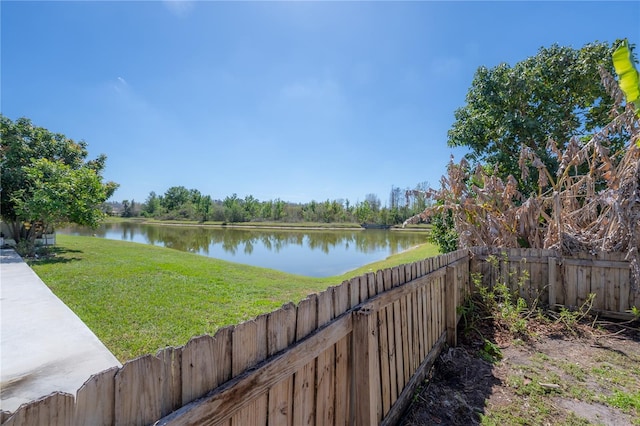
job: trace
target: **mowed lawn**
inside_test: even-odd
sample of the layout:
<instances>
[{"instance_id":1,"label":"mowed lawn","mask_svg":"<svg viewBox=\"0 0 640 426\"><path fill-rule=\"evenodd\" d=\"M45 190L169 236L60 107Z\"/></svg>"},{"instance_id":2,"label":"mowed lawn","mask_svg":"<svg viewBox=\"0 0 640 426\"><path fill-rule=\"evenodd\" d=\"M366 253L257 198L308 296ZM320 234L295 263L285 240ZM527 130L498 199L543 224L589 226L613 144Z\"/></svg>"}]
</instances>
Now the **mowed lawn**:
<instances>
[{"instance_id":1,"label":"mowed lawn","mask_svg":"<svg viewBox=\"0 0 640 426\"><path fill-rule=\"evenodd\" d=\"M294 275L274 270L233 263L175 250L130 242L116 241L93 237L58 235L54 258L30 262L32 268L60 299L70 307L94 332L121 362L148 353L154 353L161 347L184 345L192 336L215 333L218 328L243 321L273 310L290 301L297 303L311 293L318 292L352 277L365 273L426 258L437 254L437 248L429 243L338 277L316 278Z\"/></svg>"}]
</instances>

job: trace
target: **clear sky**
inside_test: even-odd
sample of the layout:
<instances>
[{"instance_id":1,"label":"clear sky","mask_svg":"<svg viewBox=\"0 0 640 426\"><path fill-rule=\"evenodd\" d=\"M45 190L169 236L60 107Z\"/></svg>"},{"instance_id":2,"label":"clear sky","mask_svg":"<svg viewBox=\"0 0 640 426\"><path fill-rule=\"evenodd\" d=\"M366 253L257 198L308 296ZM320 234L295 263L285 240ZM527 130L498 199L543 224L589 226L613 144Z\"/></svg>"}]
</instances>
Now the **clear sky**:
<instances>
[{"instance_id":1,"label":"clear sky","mask_svg":"<svg viewBox=\"0 0 640 426\"><path fill-rule=\"evenodd\" d=\"M88 143L91 158L103 153L108 156L105 178L121 184L113 199L144 201L151 190L161 195L168 187L182 185L219 199L232 195L300 202L348 199L353 204L373 192L386 204L392 186L407 188L426 181L437 187L452 153L458 160L465 151L448 149L446 142L456 108L462 107L476 68L505 62L512 64L536 54L538 48L556 43L580 49L585 43L628 37L631 43L640 43L640 2L216 2L194 1L0 2L1 25L1 111L12 120L25 115L38 125Z\"/></svg>"}]
</instances>

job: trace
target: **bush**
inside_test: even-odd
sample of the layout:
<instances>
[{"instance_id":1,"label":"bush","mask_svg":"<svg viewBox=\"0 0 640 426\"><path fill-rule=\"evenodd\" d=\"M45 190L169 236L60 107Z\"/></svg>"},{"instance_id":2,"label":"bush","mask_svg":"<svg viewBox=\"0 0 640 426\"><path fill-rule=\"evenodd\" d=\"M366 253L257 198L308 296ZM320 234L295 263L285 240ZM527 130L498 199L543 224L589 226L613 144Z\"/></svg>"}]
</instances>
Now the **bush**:
<instances>
[{"instance_id":1,"label":"bush","mask_svg":"<svg viewBox=\"0 0 640 426\"><path fill-rule=\"evenodd\" d=\"M22 239L16 244L15 248L16 252L22 257L34 257L36 252L36 247L32 240L26 239Z\"/></svg>"}]
</instances>

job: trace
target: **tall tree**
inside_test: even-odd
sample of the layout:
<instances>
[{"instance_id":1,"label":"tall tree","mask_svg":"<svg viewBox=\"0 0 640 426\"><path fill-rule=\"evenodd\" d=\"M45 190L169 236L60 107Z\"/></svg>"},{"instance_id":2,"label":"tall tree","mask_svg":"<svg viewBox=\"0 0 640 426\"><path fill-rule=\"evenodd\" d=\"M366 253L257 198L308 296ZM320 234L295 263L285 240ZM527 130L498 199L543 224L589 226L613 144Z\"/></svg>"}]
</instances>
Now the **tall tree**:
<instances>
[{"instance_id":1,"label":"tall tree","mask_svg":"<svg viewBox=\"0 0 640 426\"><path fill-rule=\"evenodd\" d=\"M244 204L243 200L238 197L235 192L232 196L228 196L223 200L224 212L224 217L227 222L243 222L247 220L245 215Z\"/></svg>"},{"instance_id":2,"label":"tall tree","mask_svg":"<svg viewBox=\"0 0 640 426\"><path fill-rule=\"evenodd\" d=\"M163 207L170 211L176 210L183 206L186 202L190 200L194 194L189 191L188 189L183 186L174 186L166 190L164 195L161 201Z\"/></svg>"},{"instance_id":3,"label":"tall tree","mask_svg":"<svg viewBox=\"0 0 640 426\"><path fill-rule=\"evenodd\" d=\"M144 204L143 212L149 216L153 216L155 214L159 211L161 206L160 203L160 199L154 191L151 191Z\"/></svg>"},{"instance_id":4,"label":"tall tree","mask_svg":"<svg viewBox=\"0 0 640 426\"><path fill-rule=\"evenodd\" d=\"M399 208L401 203L402 197L402 191L400 187L396 187L392 185L389 198L390 202L390 209L394 209Z\"/></svg>"},{"instance_id":5,"label":"tall tree","mask_svg":"<svg viewBox=\"0 0 640 426\"><path fill-rule=\"evenodd\" d=\"M374 213L376 213L380 210L381 204L381 202L377 195L373 193L370 193L365 195L365 200L369 205Z\"/></svg>"},{"instance_id":6,"label":"tall tree","mask_svg":"<svg viewBox=\"0 0 640 426\"><path fill-rule=\"evenodd\" d=\"M94 227L103 216L99 206L112 195L118 185L112 182L103 182L102 173L105 166L106 156L102 155L94 160L87 160L88 153L86 141L77 142L61 134L53 133L45 128L34 126L28 118L19 118L15 122L0 114L0 134L2 141L0 152L1 178L0 205L2 220L11 228L12 236L18 243L22 238L34 239L36 229L64 222L71 222Z\"/></svg>"},{"instance_id":7,"label":"tall tree","mask_svg":"<svg viewBox=\"0 0 640 426\"><path fill-rule=\"evenodd\" d=\"M140 211L139 207L136 203L134 199L130 200L132 201L126 200L122 200L123 210L121 214L121 217L127 217L125 218L135 217L139 215Z\"/></svg>"},{"instance_id":8,"label":"tall tree","mask_svg":"<svg viewBox=\"0 0 640 426\"><path fill-rule=\"evenodd\" d=\"M553 173L557 168L557 163L547 148L548 139L554 140L561 148L573 137L581 138L609 123L609 113L613 106L613 99L606 93L598 71L600 66L613 73L611 55L614 47L606 43L590 43L579 49L555 45L540 49L536 55L511 66L504 63L493 68L481 67L477 70L466 98L466 105L455 112L455 121L448 134L448 145L453 146L466 146L472 150L466 157L474 163L481 163L497 170L499 176L503 178L512 175L519 180L519 187L526 195L536 189L537 169L531 165L531 172L527 179L521 177L518 161L521 147L530 147ZM628 134L611 135L611 142L614 150L621 149L628 140Z\"/></svg>"},{"instance_id":9,"label":"tall tree","mask_svg":"<svg viewBox=\"0 0 640 426\"><path fill-rule=\"evenodd\" d=\"M196 211L198 216L198 220L202 222L209 220L212 208L212 201L211 196L207 195L205 196L201 196L198 200L196 207Z\"/></svg>"}]
</instances>

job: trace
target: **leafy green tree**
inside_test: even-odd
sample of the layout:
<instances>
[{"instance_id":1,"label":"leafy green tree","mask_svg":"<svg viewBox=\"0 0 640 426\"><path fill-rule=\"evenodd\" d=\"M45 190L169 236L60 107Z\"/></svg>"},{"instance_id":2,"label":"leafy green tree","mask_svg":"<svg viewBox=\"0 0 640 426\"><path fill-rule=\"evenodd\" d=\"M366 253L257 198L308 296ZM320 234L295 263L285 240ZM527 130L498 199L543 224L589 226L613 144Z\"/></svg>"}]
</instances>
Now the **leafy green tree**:
<instances>
[{"instance_id":1,"label":"leafy green tree","mask_svg":"<svg viewBox=\"0 0 640 426\"><path fill-rule=\"evenodd\" d=\"M203 196L201 192L199 190L195 189L190 189L189 191L189 195L188 202L189 200L192 204L197 205L201 200Z\"/></svg>"},{"instance_id":2,"label":"leafy green tree","mask_svg":"<svg viewBox=\"0 0 640 426\"><path fill-rule=\"evenodd\" d=\"M152 217L159 212L161 208L160 199L154 191L151 191L145 202L142 210L144 215Z\"/></svg>"},{"instance_id":3,"label":"leafy green tree","mask_svg":"<svg viewBox=\"0 0 640 426\"><path fill-rule=\"evenodd\" d=\"M305 221L312 222L317 222L319 221L318 216L319 218L318 211L318 203L314 200L311 201L311 202L306 205L302 207L303 213L303 218Z\"/></svg>"},{"instance_id":4,"label":"leafy green tree","mask_svg":"<svg viewBox=\"0 0 640 426\"><path fill-rule=\"evenodd\" d=\"M243 205L247 216L249 220L257 217L260 207L260 201L251 195L245 196Z\"/></svg>"},{"instance_id":5,"label":"leafy green tree","mask_svg":"<svg viewBox=\"0 0 640 426\"><path fill-rule=\"evenodd\" d=\"M477 70L466 98L466 105L455 112L455 121L448 134L448 145L453 146L465 146L472 150L466 157L475 163L481 163L497 169L500 177L505 178L510 174L519 180L519 187L525 195L537 190L537 170L529 164L531 171L528 178L523 180L518 162L521 147L525 146L531 148L553 173L558 167L551 158L547 145L550 138L562 147L573 137L582 137L610 122L609 114L614 102L604 89L598 70L600 66L612 73L613 69L611 60L612 46L606 43L590 43L579 49L555 45L540 49L536 55L511 66L504 63L493 68L481 67ZM628 140L628 135L621 134L612 138L614 151L622 148Z\"/></svg>"},{"instance_id":6,"label":"leafy green tree","mask_svg":"<svg viewBox=\"0 0 640 426\"><path fill-rule=\"evenodd\" d=\"M87 160L88 153L86 141L77 142L61 134L51 132L45 128L34 126L28 118L19 118L15 122L0 114L0 135L3 143L0 149L0 180L2 187L0 193L0 207L2 220L9 226L13 238L18 242L22 239L35 239L37 230L65 222L70 222L94 227L104 215L100 207L113 193L118 185L112 182L103 182L102 172L105 166L106 156L102 155L94 160Z\"/></svg>"},{"instance_id":7,"label":"leafy green tree","mask_svg":"<svg viewBox=\"0 0 640 426\"><path fill-rule=\"evenodd\" d=\"M136 217L140 215L140 211L139 204L138 204L132 199L131 201L127 200L123 200L122 204L123 206L123 210L120 217L124 217L128 218L132 217Z\"/></svg>"},{"instance_id":8,"label":"leafy green tree","mask_svg":"<svg viewBox=\"0 0 640 426\"><path fill-rule=\"evenodd\" d=\"M208 195L200 197L196 206L196 212L198 216L198 219L202 222L209 220L212 210L212 201L211 196Z\"/></svg>"},{"instance_id":9,"label":"leafy green tree","mask_svg":"<svg viewBox=\"0 0 640 426\"><path fill-rule=\"evenodd\" d=\"M359 223L372 222L374 217L374 212L370 205L369 201L365 200L365 201L356 205L355 210L355 214L356 218Z\"/></svg>"},{"instance_id":10,"label":"leafy green tree","mask_svg":"<svg viewBox=\"0 0 640 426\"><path fill-rule=\"evenodd\" d=\"M224 216L226 221L231 223L236 222L242 222L246 221L245 210L243 204L243 200L241 199L235 193L230 196L226 197L223 201L224 212Z\"/></svg>"},{"instance_id":11,"label":"leafy green tree","mask_svg":"<svg viewBox=\"0 0 640 426\"><path fill-rule=\"evenodd\" d=\"M458 246L458 235L456 231L452 212L448 210L435 213L431 219L431 231L429 237L430 242L437 245L441 253L446 253L457 250Z\"/></svg>"},{"instance_id":12,"label":"leafy green tree","mask_svg":"<svg viewBox=\"0 0 640 426\"><path fill-rule=\"evenodd\" d=\"M272 208L272 218L275 220L280 220L284 219L286 215L285 212L285 202L279 199L277 199L273 201Z\"/></svg>"},{"instance_id":13,"label":"leafy green tree","mask_svg":"<svg viewBox=\"0 0 640 426\"><path fill-rule=\"evenodd\" d=\"M189 190L183 186L174 186L166 190L164 195L161 200L162 206L169 211L173 211L177 210L182 207L185 203L191 199L193 194Z\"/></svg>"},{"instance_id":14,"label":"leafy green tree","mask_svg":"<svg viewBox=\"0 0 640 426\"><path fill-rule=\"evenodd\" d=\"M334 209L332 208L332 204L330 200L328 198L326 201L320 204L320 209L321 213L320 216L323 222L327 223L336 222Z\"/></svg>"},{"instance_id":15,"label":"leafy green tree","mask_svg":"<svg viewBox=\"0 0 640 426\"><path fill-rule=\"evenodd\" d=\"M123 200L122 202L123 210L121 213L121 217L131 217L133 216L132 211L132 206L129 201L130 200Z\"/></svg>"}]
</instances>

